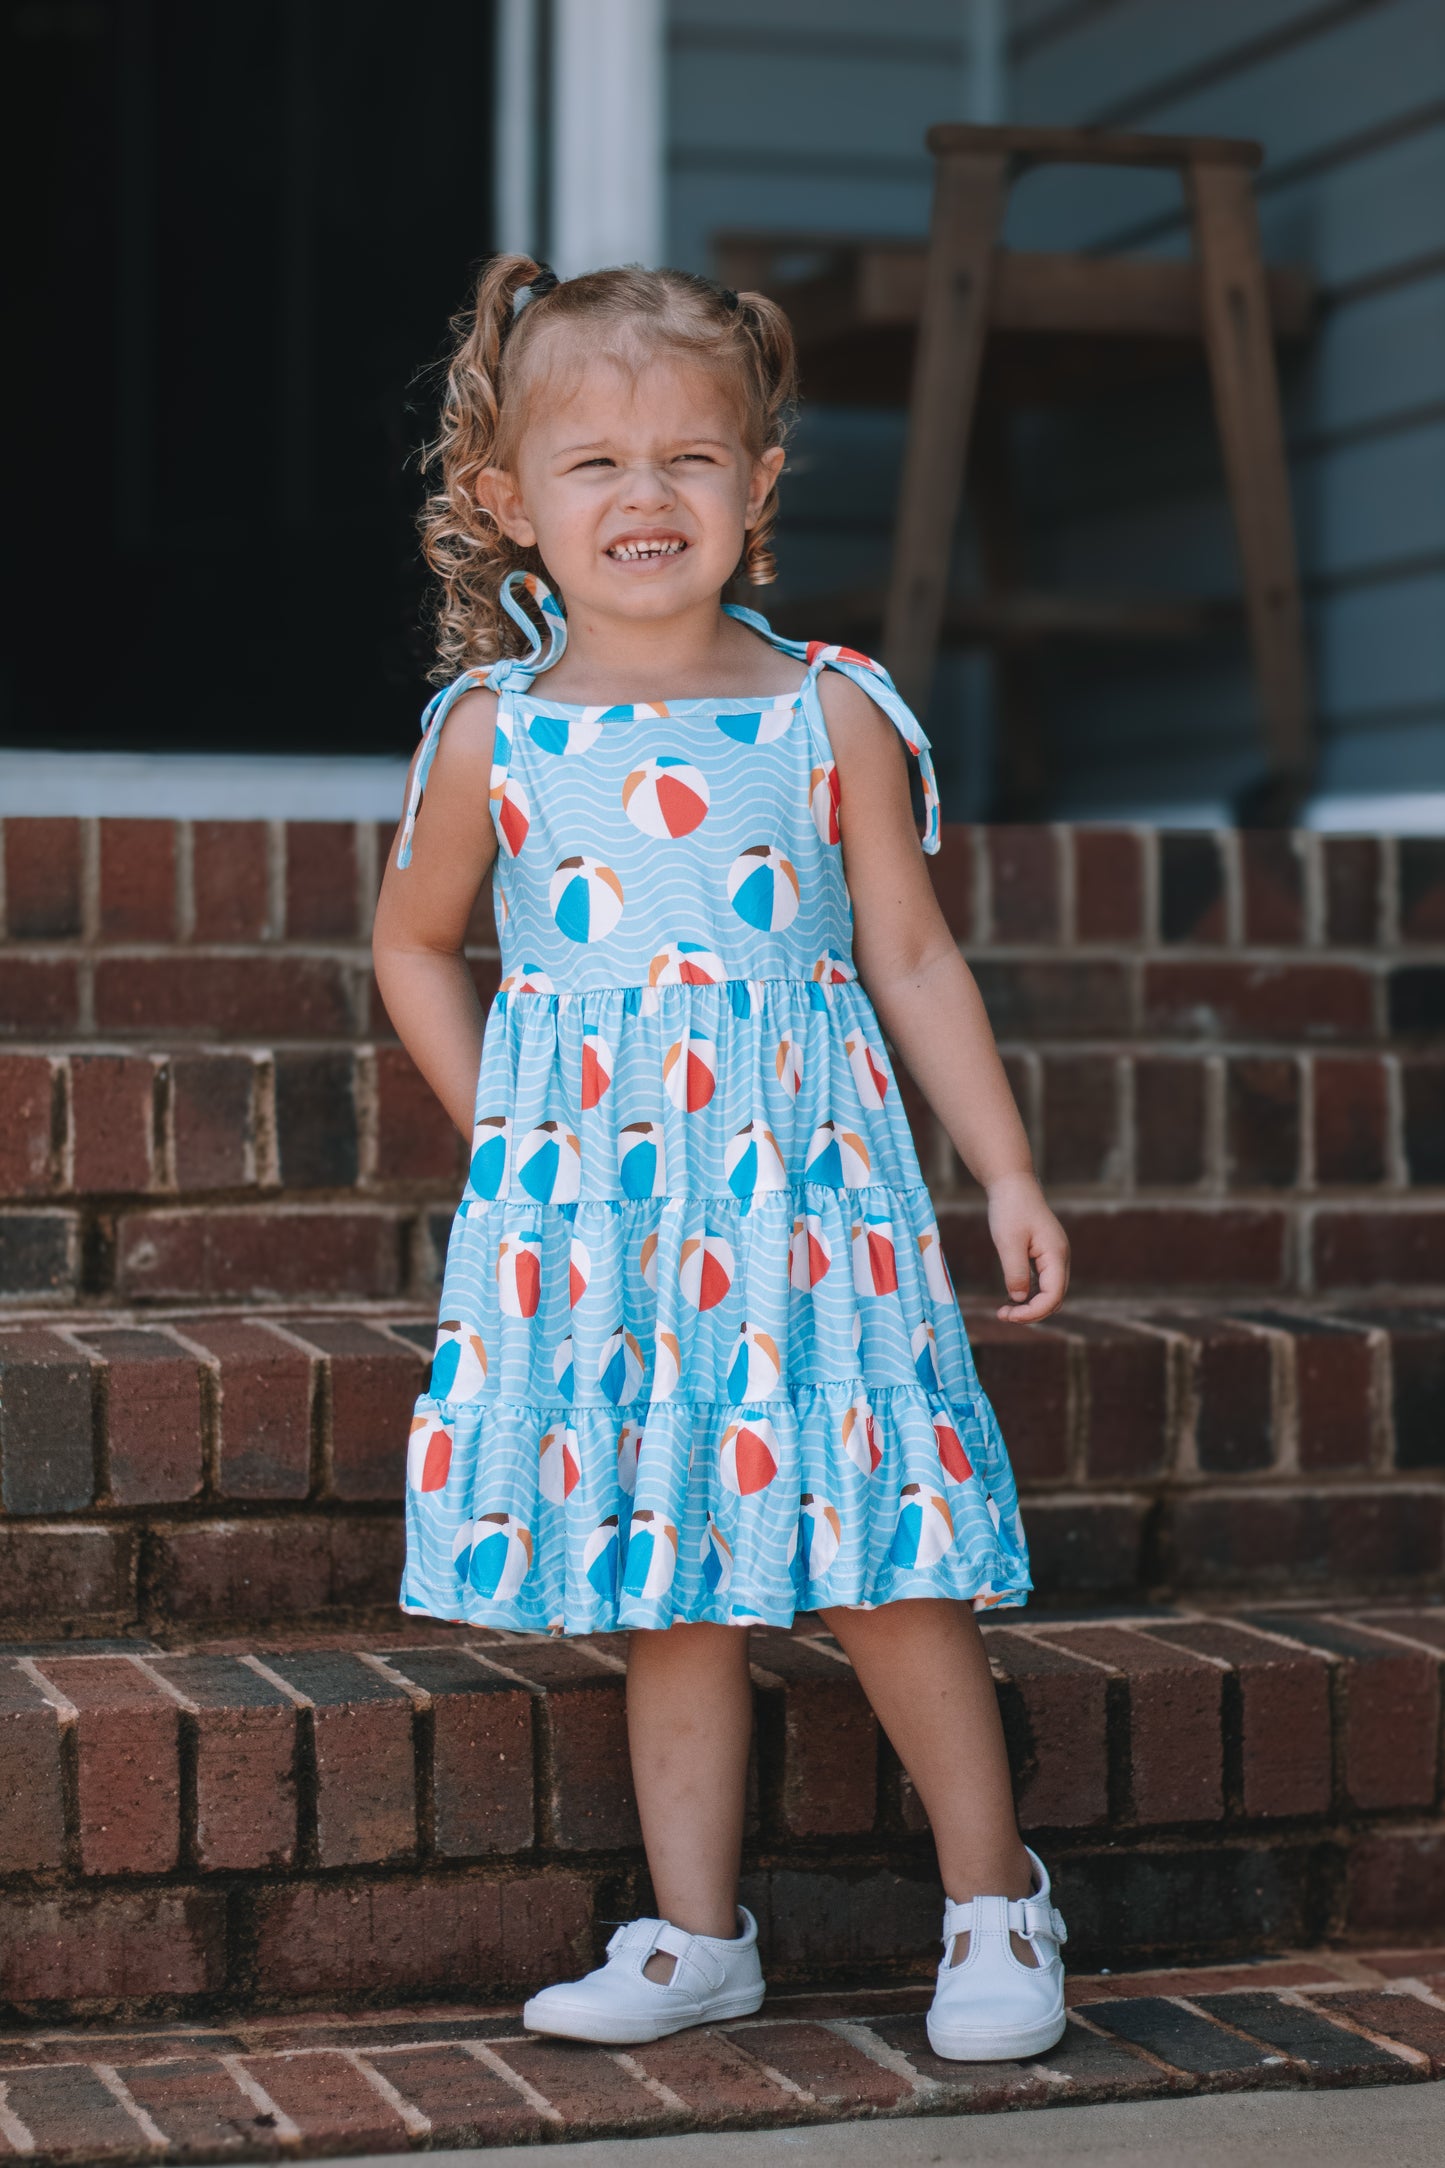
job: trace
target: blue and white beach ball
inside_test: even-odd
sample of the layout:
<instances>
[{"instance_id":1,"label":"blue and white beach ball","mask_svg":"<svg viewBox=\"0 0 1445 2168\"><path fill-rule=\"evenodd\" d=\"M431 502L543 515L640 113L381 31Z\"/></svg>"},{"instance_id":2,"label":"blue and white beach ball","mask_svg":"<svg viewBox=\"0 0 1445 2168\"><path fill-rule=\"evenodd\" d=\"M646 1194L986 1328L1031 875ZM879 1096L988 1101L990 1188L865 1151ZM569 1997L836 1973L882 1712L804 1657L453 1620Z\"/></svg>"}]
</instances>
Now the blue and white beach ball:
<instances>
[{"instance_id":1,"label":"blue and white beach ball","mask_svg":"<svg viewBox=\"0 0 1445 2168\"><path fill-rule=\"evenodd\" d=\"M824 1278L830 1268L832 1259L831 1246L820 1216L812 1213L794 1218L790 1241L790 1284L796 1290L806 1292Z\"/></svg>"},{"instance_id":2,"label":"blue and white beach ball","mask_svg":"<svg viewBox=\"0 0 1445 2168\"><path fill-rule=\"evenodd\" d=\"M731 1548L714 1521L709 1517L702 1539L699 1552L703 1582L711 1594L718 1595L726 1593L731 1584L733 1569L733 1556Z\"/></svg>"},{"instance_id":3,"label":"blue and white beach ball","mask_svg":"<svg viewBox=\"0 0 1445 2168\"><path fill-rule=\"evenodd\" d=\"M457 1319L439 1323L428 1389L429 1396L436 1400L455 1403L476 1399L484 1390L488 1367L486 1350L481 1337Z\"/></svg>"},{"instance_id":4,"label":"blue and white beach ball","mask_svg":"<svg viewBox=\"0 0 1445 2168\"><path fill-rule=\"evenodd\" d=\"M675 839L691 833L705 820L710 802L709 785L701 772L679 756L663 753L628 775L622 786L622 802L627 815L644 834L657 839Z\"/></svg>"},{"instance_id":5,"label":"blue and white beach ball","mask_svg":"<svg viewBox=\"0 0 1445 2168\"><path fill-rule=\"evenodd\" d=\"M495 1200L506 1192L510 1129L510 1117L500 1113L481 1117L474 1127L470 1168L470 1183L479 1196Z\"/></svg>"},{"instance_id":6,"label":"blue and white beach ball","mask_svg":"<svg viewBox=\"0 0 1445 2168\"><path fill-rule=\"evenodd\" d=\"M499 992L506 994L552 995L556 990L549 975L536 963L524 963L519 969L503 978L500 983Z\"/></svg>"},{"instance_id":7,"label":"blue and white beach ball","mask_svg":"<svg viewBox=\"0 0 1445 2168\"><path fill-rule=\"evenodd\" d=\"M911 1482L902 1491L897 1525L889 1554L890 1562L906 1570L923 1570L935 1564L951 1547L954 1539L952 1515L943 1495Z\"/></svg>"},{"instance_id":8,"label":"blue and white beach ball","mask_svg":"<svg viewBox=\"0 0 1445 2168\"><path fill-rule=\"evenodd\" d=\"M802 1494L800 1502L799 1543L805 1581L818 1581L828 1572L835 1561L841 1544L841 1520L836 1506L808 1491Z\"/></svg>"},{"instance_id":9,"label":"blue and white beach ball","mask_svg":"<svg viewBox=\"0 0 1445 2168\"><path fill-rule=\"evenodd\" d=\"M663 1058L663 1076L664 1088L671 1103L682 1112L698 1112L713 1098L717 1080L717 1051L715 1042L702 1034L689 1029L687 1033L668 1047Z\"/></svg>"},{"instance_id":10,"label":"blue and white beach ball","mask_svg":"<svg viewBox=\"0 0 1445 2168\"><path fill-rule=\"evenodd\" d=\"M581 1173L580 1141L554 1120L547 1120L530 1130L522 1140L516 1153L516 1179L521 1189L538 1202L573 1203L579 1196Z\"/></svg>"},{"instance_id":11,"label":"blue and white beach ball","mask_svg":"<svg viewBox=\"0 0 1445 2168\"><path fill-rule=\"evenodd\" d=\"M644 1235L639 1246L638 1267L644 1284L655 1293L657 1287L658 1231L655 1227Z\"/></svg>"},{"instance_id":12,"label":"blue and white beach ball","mask_svg":"<svg viewBox=\"0 0 1445 2168\"><path fill-rule=\"evenodd\" d=\"M911 1338L911 1350L919 1383L927 1392L937 1394L941 1389L936 1336L932 1325L925 1320L914 1328Z\"/></svg>"},{"instance_id":13,"label":"blue and white beach ball","mask_svg":"<svg viewBox=\"0 0 1445 2168\"><path fill-rule=\"evenodd\" d=\"M589 857L576 854L561 861L552 876L549 888L549 900L555 922L563 934L575 942L586 943L606 938L616 926L622 912L624 897L621 881L612 869Z\"/></svg>"},{"instance_id":14,"label":"blue and white beach ball","mask_svg":"<svg viewBox=\"0 0 1445 2168\"><path fill-rule=\"evenodd\" d=\"M712 717L717 727L729 738L746 745L760 745L775 741L788 730L798 704L798 695L780 696L760 708L736 713L718 712Z\"/></svg>"},{"instance_id":15,"label":"blue and white beach ball","mask_svg":"<svg viewBox=\"0 0 1445 2168\"><path fill-rule=\"evenodd\" d=\"M542 1497L552 1505L562 1505L581 1479L577 1434L570 1424L554 1424L543 1435L539 1444L539 1487Z\"/></svg>"},{"instance_id":16,"label":"blue and white beach ball","mask_svg":"<svg viewBox=\"0 0 1445 2168\"><path fill-rule=\"evenodd\" d=\"M616 1600L620 1548L619 1541L618 1516L612 1515L603 1519L589 1535L583 1548L582 1563L584 1576L595 1592L606 1601Z\"/></svg>"},{"instance_id":17,"label":"blue and white beach ball","mask_svg":"<svg viewBox=\"0 0 1445 2168\"><path fill-rule=\"evenodd\" d=\"M644 1120L627 1124L619 1130L617 1139L619 1179L624 1196L635 1199L663 1194L666 1185L664 1132L659 1122Z\"/></svg>"},{"instance_id":18,"label":"blue and white beach ball","mask_svg":"<svg viewBox=\"0 0 1445 2168\"><path fill-rule=\"evenodd\" d=\"M643 1440L643 1425L629 1419L620 1426L617 1443L617 1477L620 1488L629 1496L634 1495L638 1465Z\"/></svg>"},{"instance_id":19,"label":"blue and white beach ball","mask_svg":"<svg viewBox=\"0 0 1445 2168\"><path fill-rule=\"evenodd\" d=\"M575 1395L574 1345L572 1336L568 1334L558 1343L553 1356L553 1379L559 1397L568 1402L572 1401Z\"/></svg>"},{"instance_id":20,"label":"blue and white beach ball","mask_svg":"<svg viewBox=\"0 0 1445 2168\"><path fill-rule=\"evenodd\" d=\"M608 1335L598 1356L598 1387L613 1405L625 1405L635 1398L640 1388L644 1372L643 1356L639 1342L630 1330L619 1328Z\"/></svg>"},{"instance_id":21,"label":"blue and white beach ball","mask_svg":"<svg viewBox=\"0 0 1445 2168\"><path fill-rule=\"evenodd\" d=\"M531 1567L533 1555L533 1535L514 1515L499 1511L483 1515L459 1528L453 1542L453 1560L459 1578L485 1600L508 1602L516 1595Z\"/></svg>"},{"instance_id":22,"label":"blue and white beach ball","mask_svg":"<svg viewBox=\"0 0 1445 2168\"><path fill-rule=\"evenodd\" d=\"M667 1400L675 1393L680 1377L680 1345L676 1334L664 1328L659 1330L655 1336L653 1374L650 1398L653 1403Z\"/></svg>"},{"instance_id":23,"label":"blue and white beach ball","mask_svg":"<svg viewBox=\"0 0 1445 2168\"><path fill-rule=\"evenodd\" d=\"M761 1192L781 1189L787 1186L787 1176L777 1138L764 1122L753 1118L728 1141L724 1151L724 1175L735 1196L746 1199Z\"/></svg>"},{"instance_id":24,"label":"blue and white beach ball","mask_svg":"<svg viewBox=\"0 0 1445 2168\"><path fill-rule=\"evenodd\" d=\"M682 1244L679 1257L679 1280L683 1296L700 1311L711 1309L725 1298L733 1284L735 1261L731 1245L722 1237L709 1232L700 1237L689 1237Z\"/></svg>"},{"instance_id":25,"label":"blue and white beach ball","mask_svg":"<svg viewBox=\"0 0 1445 2168\"><path fill-rule=\"evenodd\" d=\"M503 1237L498 1248L497 1274L500 1308L505 1315L520 1318L530 1318L536 1315L540 1299L541 1237L533 1231Z\"/></svg>"},{"instance_id":26,"label":"blue and white beach ball","mask_svg":"<svg viewBox=\"0 0 1445 2168\"><path fill-rule=\"evenodd\" d=\"M737 1496L751 1496L765 1489L778 1473L779 1447L773 1424L765 1418L750 1418L729 1425L723 1435L720 1447L720 1469L724 1487Z\"/></svg>"},{"instance_id":27,"label":"blue and white beach ball","mask_svg":"<svg viewBox=\"0 0 1445 2168\"><path fill-rule=\"evenodd\" d=\"M408 1488L416 1492L435 1492L445 1487L451 1464L453 1445L452 1433L433 1412L414 1415L411 1424L408 1444L407 1475Z\"/></svg>"},{"instance_id":28,"label":"blue and white beach ball","mask_svg":"<svg viewBox=\"0 0 1445 2168\"><path fill-rule=\"evenodd\" d=\"M632 1513L627 1540L623 1590L626 1595L645 1601L656 1601L666 1595L672 1584L676 1568L678 1549L678 1530L654 1510L643 1508Z\"/></svg>"},{"instance_id":29,"label":"blue and white beach ball","mask_svg":"<svg viewBox=\"0 0 1445 2168\"><path fill-rule=\"evenodd\" d=\"M733 1404L742 1405L770 1398L780 1380L781 1360L777 1343L770 1335L744 1322L740 1330L728 1368L727 1377L728 1398Z\"/></svg>"},{"instance_id":30,"label":"blue and white beach ball","mask_svg":"<svg viewBox=\"0 0 1445 2168\"><path fill-rule=\"evenodd\" d=\"M761 843L747 848L734 860L727 876L727 893L735 911L750 926L763 932L784 930L796 916L799 900L799 878L790 861L773 844Z\"/></svg>"},{"instance_id":31,"label":"blue and white beach ball","mask_svg":"<svg viewBox=\"0 0 1445 2168\"><path fill-rule=\"evenodd\" d=\"M602 733L603 710L587 709L579 716L554 716L535 712L528 723L528 735L541 751L560 756L574 756L590 750Z\"/></svg>"},{"instance_id":32,"label":"blue and white beach ball","mask_svg":"<svg viewBox=\"0 0 1445 2168\"><path fill-rule=\"evenodd\" d=\"M836 1187L859 1187L869 1183L871 1163L868 1147L860 1134L842 1129L830 1119L817 1126L808 1147L805 1168L805 1180Z\"/></svg>"}]
</instances>

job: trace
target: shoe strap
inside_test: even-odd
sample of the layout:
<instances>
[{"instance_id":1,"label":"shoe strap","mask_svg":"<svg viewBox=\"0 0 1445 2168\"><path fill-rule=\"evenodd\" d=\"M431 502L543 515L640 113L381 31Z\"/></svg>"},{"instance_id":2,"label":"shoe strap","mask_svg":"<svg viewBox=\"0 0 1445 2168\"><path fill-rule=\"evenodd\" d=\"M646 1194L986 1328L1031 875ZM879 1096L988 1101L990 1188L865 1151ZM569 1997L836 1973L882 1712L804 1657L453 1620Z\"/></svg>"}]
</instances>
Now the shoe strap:
<instances>
[{"instance_id":1,"label":"shoe strap","mask_svg":"<svg viewBox=\"0 0 1445 2168\"><path fill-rule=\"evenodd\" d=\"M639 1971L657 1950L674 1958L674 1971L669 1985L682 1985L684 1967L697 1976L706 1989L713 1992L721 1985L725 1975L725 1966L704 1941L659 1918L644 1918L627 1923L616 1930L606 1946L609 1959L635 1951Z\"/></svg>"},{"instance_id":2,"label":"shoe strap","mask_svg":"<svg viewBox=\"0 0 1445 2168\"><path fill-rule=\"evenodd\" d=\"M1067 1941L1067 1931L1063 1918L1046 1898L1038 1896L1020 1900L978 1899L964 1903L948 1900L945 1905L943 1939L949 1946L959 1934L975 1932L975 1903L992 1913L997 1905L1004 1908L1005 1920L997 1923L1029 1940L1042 1934L1061 1945ZM985 1917L977 1923L981 1927L994 1923Z\"/></svg>"}]
</instances>

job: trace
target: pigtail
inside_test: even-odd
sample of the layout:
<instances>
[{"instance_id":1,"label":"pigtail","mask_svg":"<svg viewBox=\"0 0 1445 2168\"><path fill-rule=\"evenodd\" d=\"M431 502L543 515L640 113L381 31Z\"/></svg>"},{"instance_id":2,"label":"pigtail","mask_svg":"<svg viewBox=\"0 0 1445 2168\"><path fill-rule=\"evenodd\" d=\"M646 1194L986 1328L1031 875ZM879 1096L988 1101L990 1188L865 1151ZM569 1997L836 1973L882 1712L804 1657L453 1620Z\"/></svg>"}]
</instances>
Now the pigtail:
<instances>
[{"instance_id":1,"label":"pigtail","mask_svg":"<svg viewBox=\"0 0 1445 2168\"><path fill-rule=\"evenodd\" d=\"M758 404L764 419L762 450L785 443L795 416L797 400L797 358L792 328L783 310L765 294L753 290L736 296L737 323L752 349L757 379ZM749 531L739 572L749 585L767 585L777 577L777 566L772 544L779 508L778 482L775 477L754 527Z\"/></svg>"},{"instance_id":2,"label":"pigtail","mask_svg":"<svg viewBox=\"0 0 1445 2168\"><path fill-rule=\"evenodd\" d=\"M503 254L490 260L480 274L472 301L449 321L454 344L448 363L437 434L419 455L420 471L437 473L437 484L426 497L418 517L423 557L438 583L431 616L438 661L428 674L432 683L445 684L469 667L485 668L505 654L521 652L521 634L498 605L501 582L512 569L542 571L540 555L506 537L475 495L478 476L498 459L502 357L523 289L545 292L556 277L528 256Z\"/></svg>"}]
</instances>

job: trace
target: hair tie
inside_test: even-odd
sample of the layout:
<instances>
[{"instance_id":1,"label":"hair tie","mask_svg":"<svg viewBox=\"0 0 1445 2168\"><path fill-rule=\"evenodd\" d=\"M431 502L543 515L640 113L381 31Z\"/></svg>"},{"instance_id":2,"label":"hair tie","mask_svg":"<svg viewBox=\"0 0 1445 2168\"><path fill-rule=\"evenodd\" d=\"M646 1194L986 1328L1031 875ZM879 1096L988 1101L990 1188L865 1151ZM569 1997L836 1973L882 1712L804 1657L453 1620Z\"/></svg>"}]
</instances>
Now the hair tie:
<instances>
[{"instance_id":1,"label":"hair tie","mask_svg":"<svg viewBox=\"0 0 1445 2168\"><path fill-rule=\"evenodd\" d=\"M528 303L554 290L560 283L557 273L549 266L542 264L530 284L517 289L513 296L512 317L514 322Z\"/></svg>"},{"instance_id":2,"label":"hair tie","mask_svg":"<svg viewBox=\"0 0 1445 2168\"><path fill-rule=\"evenodd\" d=\"M730 288L723 287L719 289L720 297L725 307L730 311L735 311L740 307L739 294Z\"/></svg>"}]
</instances>

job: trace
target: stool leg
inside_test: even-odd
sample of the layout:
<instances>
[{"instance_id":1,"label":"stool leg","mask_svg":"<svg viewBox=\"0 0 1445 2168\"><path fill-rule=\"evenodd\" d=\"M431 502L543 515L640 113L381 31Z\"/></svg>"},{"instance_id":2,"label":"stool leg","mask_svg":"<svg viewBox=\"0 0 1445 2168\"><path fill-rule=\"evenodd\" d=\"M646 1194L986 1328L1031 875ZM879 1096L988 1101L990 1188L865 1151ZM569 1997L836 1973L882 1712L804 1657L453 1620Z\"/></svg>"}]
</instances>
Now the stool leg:
<instances>
[{"instance_id":1,"label":"stool leg","mask_svg":"<svg viewBox=\"0 0 1445 2168\"><path fill-rule=\"evenodd\" d=\"M1274 779L1287 797L1306 786L1312 763L1312 711L1273 339L1250 175L1236 165L1194 164L1188 181L1201 279L1203 316L1214 403L1244 574L1246 608L1261 710Z\"/></svg>"},{"instance_id":2,"label":"stool leg","mask_svg":"<svg viewBox=\"0 0 1445 2168\"><path fill-rule=\"evenodd\" d=\"M907 445L897 519L883 642L884 659L906 700L921 713L930 693L948 585L950 549L961 502L965 459L976 400L988 311L992 258L1005 190L1006 158L997 154L939 157L910 407Z\"/></svg>"}]
</instances>

